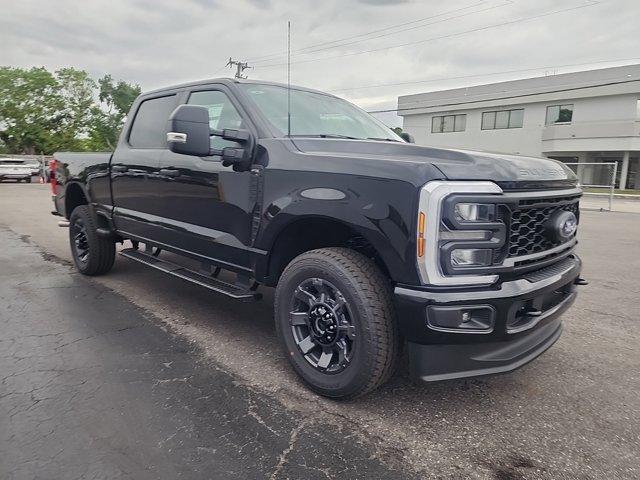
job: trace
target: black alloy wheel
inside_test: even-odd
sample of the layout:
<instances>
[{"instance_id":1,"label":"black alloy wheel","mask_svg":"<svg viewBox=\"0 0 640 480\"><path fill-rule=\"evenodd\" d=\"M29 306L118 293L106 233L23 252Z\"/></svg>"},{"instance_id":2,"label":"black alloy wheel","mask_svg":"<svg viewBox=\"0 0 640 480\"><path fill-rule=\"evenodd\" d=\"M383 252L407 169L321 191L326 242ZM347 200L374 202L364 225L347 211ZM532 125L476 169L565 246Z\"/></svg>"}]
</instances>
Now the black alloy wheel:
<instances>
[{"instance_id":1,"label":"black alloy wheel","mask_svg":"<svg viewBox=\"0 0 640 480\"><path fill-rule=\"evenodd\" d=\"M108 236L102 236L98 234L96 223L96 219L87 205L80 205L73 210L69 218L69 238L72 255L76 267L80 273L87 275L100 275L109 271L113 266L115 259L115 243L114 239Z\"/></svg>"},{"instance_id":2,"label":"black alloy wheel","mask_svg":"<svg viewBox=\"0 0 640 480\"><path fill-rule=\"evenodd\" d=\"M292 298L290 314L291 331L299 350L307 362L319 371L330 374L338 373L347 367L352 358L356 343L356 328L352 323L350 311L343 294L329 281L319 278L309 278L298 285Z\"/></svg>"},{"instance_id":3,"label":"black alloy wheel","mask_svg":"<svg viewBox=\"0 0 640 480\"><path fill-rule=\"evenodd\" d=\"M291 365L306 385L316 393L335 399L351 399L365 394L384 384L393 373L399 355L400 339L396 322L390 281L371 259L356 251L340 247L331 247L308 251L296 257L287 265L278 282L274 302L276 329Z\"/></svg>"},{"instance_id":4,"label":"black alloy wheel","mask_svg":"<svg viewBox=\"0 0 640 480\"><path fill-rule=\"evenodd\" d=\"M72 239L72 244L74 251L74 256L80 263L84 265L88 262L90 254L86 226L82 218L78 218L74 223L70 225L70 235Z\"/></svg>"}]
</instances>

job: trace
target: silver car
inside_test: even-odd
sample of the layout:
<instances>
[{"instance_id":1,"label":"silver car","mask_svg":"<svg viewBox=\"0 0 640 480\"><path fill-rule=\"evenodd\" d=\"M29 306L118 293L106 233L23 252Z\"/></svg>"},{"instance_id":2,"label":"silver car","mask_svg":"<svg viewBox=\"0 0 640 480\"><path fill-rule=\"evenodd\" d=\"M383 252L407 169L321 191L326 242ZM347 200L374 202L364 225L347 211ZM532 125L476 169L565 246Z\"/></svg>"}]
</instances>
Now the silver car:
<instances>
[{"instance_id":1,"label":"silver car","mask_svg":"<svg viewBox=\"0 0 640 480\"><path fill-rule=\"evenodd\" d=\"M24 181L30 184L35 166L30 163L28 163L21 159L15 158L0 158L0 181L10 179L16 180L18 182ZM36 170L39 172L39 163Z\"/></svg>"}]
</instances>

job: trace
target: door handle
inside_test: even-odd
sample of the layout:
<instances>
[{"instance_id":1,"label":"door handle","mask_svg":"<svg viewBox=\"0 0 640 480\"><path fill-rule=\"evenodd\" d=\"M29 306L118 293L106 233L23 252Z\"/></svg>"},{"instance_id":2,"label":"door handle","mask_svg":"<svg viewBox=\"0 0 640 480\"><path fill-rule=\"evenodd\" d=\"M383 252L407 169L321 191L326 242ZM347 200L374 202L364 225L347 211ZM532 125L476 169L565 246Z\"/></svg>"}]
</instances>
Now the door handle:
<instances>
[{"instance_id":1,"label":"door handle","mask_svg":"<svg viewBox=\"0 0 640 480\"><path fill-rule=\"evenodd\" d=\"M126 172L128 169L128 167L124 165L113 165L112 167L112 171L117 172Z\"/></svg>"},{"instance_id":2,"label":"door handle","mask_svg":"<svg viewBox=\"0 0 640 480\"><path fill-rule=\"evenodd\" d=\"M175 177L177 177L181 175L180 171L176 169L160 169L159 173L164 176Z\"/></svg>"}]
</instances>

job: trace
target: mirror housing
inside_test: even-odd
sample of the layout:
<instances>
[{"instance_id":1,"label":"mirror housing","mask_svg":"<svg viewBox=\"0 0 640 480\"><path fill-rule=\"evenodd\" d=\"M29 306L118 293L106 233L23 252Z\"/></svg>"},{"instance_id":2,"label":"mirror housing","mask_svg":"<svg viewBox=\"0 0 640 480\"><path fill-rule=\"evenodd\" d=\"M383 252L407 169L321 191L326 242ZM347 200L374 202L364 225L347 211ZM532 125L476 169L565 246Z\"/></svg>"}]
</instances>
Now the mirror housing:
<instances>
[{"instance_id":1,"label":"mirror housing","mask_svg":"<svg viewBox=\"0 0 640 480\"><path fill-rule=\"evenodd\" d=\"M210 129L209 122L209 113L206 107L194 105L180 105L174 110L169 119L169 131L167 135L167 142L171 151L176 153L202 157L211 156L221 156L223 166L233 166L234 171L241 171L248 170L251 166L255 140L248 130L234 129L226 129L220 130ZM226 147L220 150L211 148L211 136L217 136L230 141L236 142L242 146L236 147Z\"/></svg>"},{"instance_id":2,"label":"mirror housing","mask_svg":"<svg viewBox=\"0 0 640 480\"><path fill-rule=\"evenodd\" d=\"M167 134L167 140L170 150L175 153L198 156L210 156L210 138L209 115L208 111L205 107L193 105L180 105L173 112L169 118L169 131Z\"/></svg>"},{"instance_id":3,"label":"mirror housing","mask_svg":"<svg viewBox=\"0 0 640 480\"><path fill-rule=\"evenodd\" d=\"M408 143L415 143L415 140L413 136L407 132L401 132L399 135L400 137Z\"/></svg>"}]
</instances>

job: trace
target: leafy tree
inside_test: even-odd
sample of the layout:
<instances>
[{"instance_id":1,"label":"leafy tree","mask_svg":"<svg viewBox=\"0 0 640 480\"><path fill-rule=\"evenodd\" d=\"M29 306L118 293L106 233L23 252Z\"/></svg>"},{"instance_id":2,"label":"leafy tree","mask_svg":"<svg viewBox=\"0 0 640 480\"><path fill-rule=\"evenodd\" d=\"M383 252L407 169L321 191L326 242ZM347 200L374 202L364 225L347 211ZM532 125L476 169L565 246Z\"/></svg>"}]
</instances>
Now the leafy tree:
<instances>
[{"instance_id":1,"label":"leafy tree","mask_svg":"<svg viewBox=\"0 0 640 480\"><path fill-rule=\"evenodd\" d=\"M403 131L404 130L400 127L394 127L390 129L399 136Z\"/></svg>"},{"instance_id":2,"label":"leafy tree","mask_svg":"<svg viewBox=\"0 0 640 480\"><path fill-rule=\"evenodd\" d=\"M115 82L110 75L106 75L98 80L100 105L95 105L92 110L92 119L88 146L94 150L113 150L116 144L126 116L134 100L141 92L140 86L121 81Z\"/></svg>"},{"instance_id":3,"label":"leafy tree","mask_svg":"<svg viewBox=\"0 0 640 480\"><path fill-rule=\"evenodd\" d=\"M84 71L71 68L64 68L52 73L43 68L24 69L0 66L0 150L8 153L49 154L57 150L96 150L113 149L126 114L131 104L140 91L139 86L120 81L115 83L109 74L102 78L97 83Z\"/></svg>"},{"instance_id":4,"label":"leafy tree","mask_svg":"<svg viewBox=\"0 0 640 480\"><path fill-rule=\"evenodd\" d=\"M71 68L65 68L55 72L55 77L58 83L58 94L63 101L59 111L60 121L60 136L58 149L79 150L83 149L84 144L83 140L88 134L91 121L91 110L94 103L94 93L96 86L95 82L91 79L85 71L78 70Z\"/></svg>"},{"instance_id":5,"label":"leafy tree","mask_svg":"<svg viewBox=\"0 0 640 480\"><path fill-rule=\"evenodd\" d=\"M29 70L6 67L1 67L0 72L0 138L7 151L14 153L35 153L39 151L48 151L55 148L56 136L60 119L60 112L62 108L61 98L57 94L58 86L54 75L42 68L33 68Z\"/></svg>"}]
</instances>

